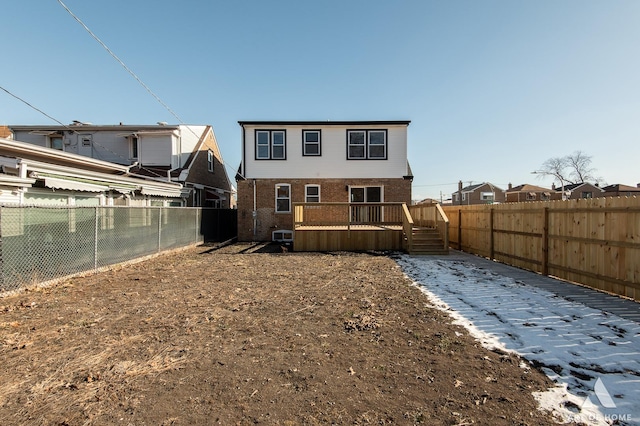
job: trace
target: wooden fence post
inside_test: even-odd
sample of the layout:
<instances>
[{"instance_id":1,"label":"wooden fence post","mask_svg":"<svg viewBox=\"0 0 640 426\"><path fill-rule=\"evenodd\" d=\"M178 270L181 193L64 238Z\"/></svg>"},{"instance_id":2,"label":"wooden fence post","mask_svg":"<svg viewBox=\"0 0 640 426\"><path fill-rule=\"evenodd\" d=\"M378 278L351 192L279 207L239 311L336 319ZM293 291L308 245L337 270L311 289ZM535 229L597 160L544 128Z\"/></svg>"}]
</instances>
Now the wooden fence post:
<instances>
[{"instance_id":1,"label":"wooden fence post","mask_svg":"<svg viewBox=\"0 0 640 426\"><path fill-rule=\"evenodd\" d=\"M543 219L542 242L542 274L546 276L548 275L548 269L549 247L549 237L548 239L549 231L549 208L544 206L543 211Z\"/></svg>"},{"instance_id":2,"label":"wooden fence post","mask_svg":"<svg viewBox=\"0 0 640 426\"><path fill-rule=\"evenodd\" d=\"M462 219L462 211L461 207L459 207L458 212L458 234L457 238L458 246L458 250L462 251L462 225L461 227Z\"/></svg>"},{"instance_id":3,"label":"wooden fence post","mask_svg":"<svg viewBox=\"0 0 640 426\"><path fill-rule=\"evenodd\" d=\"M489 226L490 248L490 258L492 261L495 257L494 246L494 211L493 207L490 207L489 220Z\"/></svg>"}]
</instances>

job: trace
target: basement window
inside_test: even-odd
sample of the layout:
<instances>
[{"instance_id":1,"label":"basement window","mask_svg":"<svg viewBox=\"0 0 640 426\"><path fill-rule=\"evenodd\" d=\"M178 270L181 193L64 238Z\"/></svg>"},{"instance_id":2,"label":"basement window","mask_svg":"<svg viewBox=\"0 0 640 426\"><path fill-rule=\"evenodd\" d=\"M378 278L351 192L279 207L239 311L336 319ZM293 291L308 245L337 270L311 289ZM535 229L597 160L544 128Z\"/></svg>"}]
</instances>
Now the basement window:
<instances>
[{"instance_id":1,"label":"basement window","mask_svg":"<svg viewBox=\"0 0 640 426\"><path fill-rule=\"evenodd\" d=\"M277 230L272 232L272 241L275 242L292 242L293 240L293 232L290 230Z\"/></svg>"}]
</instances>

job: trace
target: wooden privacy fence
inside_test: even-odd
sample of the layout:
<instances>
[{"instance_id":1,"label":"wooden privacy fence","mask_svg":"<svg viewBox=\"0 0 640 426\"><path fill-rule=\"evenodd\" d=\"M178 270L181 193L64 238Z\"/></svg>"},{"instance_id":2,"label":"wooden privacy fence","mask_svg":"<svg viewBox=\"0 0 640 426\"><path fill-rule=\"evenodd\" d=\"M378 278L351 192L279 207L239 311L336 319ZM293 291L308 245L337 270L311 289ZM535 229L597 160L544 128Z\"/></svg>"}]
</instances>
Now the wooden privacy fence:
<instances>
[{"instance_id":1,"label":"wooden privacy fence","mask_svg":"<svg viewBox=\"0 0 640 426\"><path fill-rule=\"evenodd\" d=\"M449 219L449 240L452 247L545 275L549 275L634 299L640 302L640 198L634 197L602 198L544 202L511 203L492 205L450 206L442 207Z\"/></svg>"}]
</instances>

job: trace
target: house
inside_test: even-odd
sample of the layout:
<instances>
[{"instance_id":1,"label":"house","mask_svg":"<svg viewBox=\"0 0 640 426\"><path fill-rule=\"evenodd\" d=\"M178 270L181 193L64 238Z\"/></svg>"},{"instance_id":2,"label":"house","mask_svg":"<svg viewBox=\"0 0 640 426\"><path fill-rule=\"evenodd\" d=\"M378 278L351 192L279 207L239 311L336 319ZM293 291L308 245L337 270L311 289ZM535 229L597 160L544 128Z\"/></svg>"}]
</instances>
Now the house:
<instances>
[{"instance_id":1,"label":"house","mask_svg":"<svg viewBox=\"0 0 640 426\"><path fill-rule=\"evenodd\" d=\"M180 183L188 193L184 203L188 206L199 206L223 208L233 207L233 199L234 189L228 176L212 127L205 125L169 125L165 123L154 125L96 125L76 121L67 126L16 125L10 126L14 140L129 167L129 172L152 179Z\"/></svg>"},{"instance_id":2,"label":"house","mask_svg":"<svg viewBox=\"0 0 640 426\"><path fill-rule=\"evenodd\" d=\"M11 132L8 126L4 125L0 125L0 138L10 138L11 136Z\"/></svg>"},{"instance_id":3,"label":"house","mask_svg":"<svg viewBox=\"0 0 640 426\"><path fill-rule=\"evenodd\" d=\"M411 203L411 185L413 177L407 158L407 131L410 121L239 121L242 133L242 157L237 176L238 218L238 241L266 241L291 239L293 235L293 203L339 202L344 203L373 203L390 202Z\"/></svg>"},{"instance_id":4,"label":"house","mask_svg":"<svg viewBox=\"0 0 640 426\"><path fill-rule=\"evenodd\" d=\"M546 188L528 184L519 185L514 187L509 183L508 188L505 193L505 202L515 202L538 201L561 200L562 196L561 192Z\"/></svg>"},{"instance_id":5,"label":"house","mask_svg":"<svg viewBox=\"0 0 640 426\"><path fill-rule=\"evenodd\" d=\"M640 196L640 183L635 187L631 186L622 184L614 184L606 186L602 188L603 192L601 196L610 197L618 197Z\"/></svg>"},{"instance_id":6,"label":"house","mask_svg":"<svg viewBox=\"0 0 640 426\"><path fill-rule=\"evenodd\" d=\"M460 181L458 185L458 191L453 193L452 194L452 205L488 204L501 203L505 201L505 191L490 183L486 182L462 187L462 182Z\"/></svg>"},{"instance_id":7,"label":"house","mask_svg":"<svg viewBox=\"0 0 640 426\"><path fill-rule=\"evenodd\" d=\"M582 182L584 183L572 184L564 184L565 198L563 199L586 199L604 196L604 190L596 185L590 183ZM551 187L555 191L560 194L560 199L562 199L562 187L555 187L555 185Z\"/></svg>"},{"instance_id":8,"label":"house","mask_svg":"<svg viewBox=\"0 0 640 426\"><path fill-rule=\"evenodd\" d=\"M179 183L162 180L153 180L135 175L130 172L130 167L102 161L31 144L0 138L0 204L31 205L82 206L120 205L137 206L183 206L188 193Z\"/></svg>"}]
</instances>

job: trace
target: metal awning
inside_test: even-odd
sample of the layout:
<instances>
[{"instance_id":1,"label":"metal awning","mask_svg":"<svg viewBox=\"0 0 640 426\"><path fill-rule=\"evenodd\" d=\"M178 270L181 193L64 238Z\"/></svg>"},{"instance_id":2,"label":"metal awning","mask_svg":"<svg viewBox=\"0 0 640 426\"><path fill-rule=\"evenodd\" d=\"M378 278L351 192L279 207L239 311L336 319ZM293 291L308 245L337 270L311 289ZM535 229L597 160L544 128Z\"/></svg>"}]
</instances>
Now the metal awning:
<instances>
[{"instance_id":1,"label":"metal awning","mask_svg":"<svg viewBox=\"0 0 640 426\"><path fill-rule=\"evenodd\" d=\"M75 180L71 180L54 177L44 176L44 182L45 186L54 189L60 189L77 191L94 192L102 192L106 191L110 188L104 185L100 185L96 183L91 183Z\"/></svg>"},{"instance_id":2,"label":"metal awning","mask_svg":"<svg viewBox=\"0 0 640 426\"><path fill-rule=\"evenodd\" d=\"M177 188L174 190L163 189L155 188L151 188L143 186L141 190L141 194L146 195L150 195L168 197L174 197L178 198L181 197L181 188Z\"/></svg>"}]
</instances>

